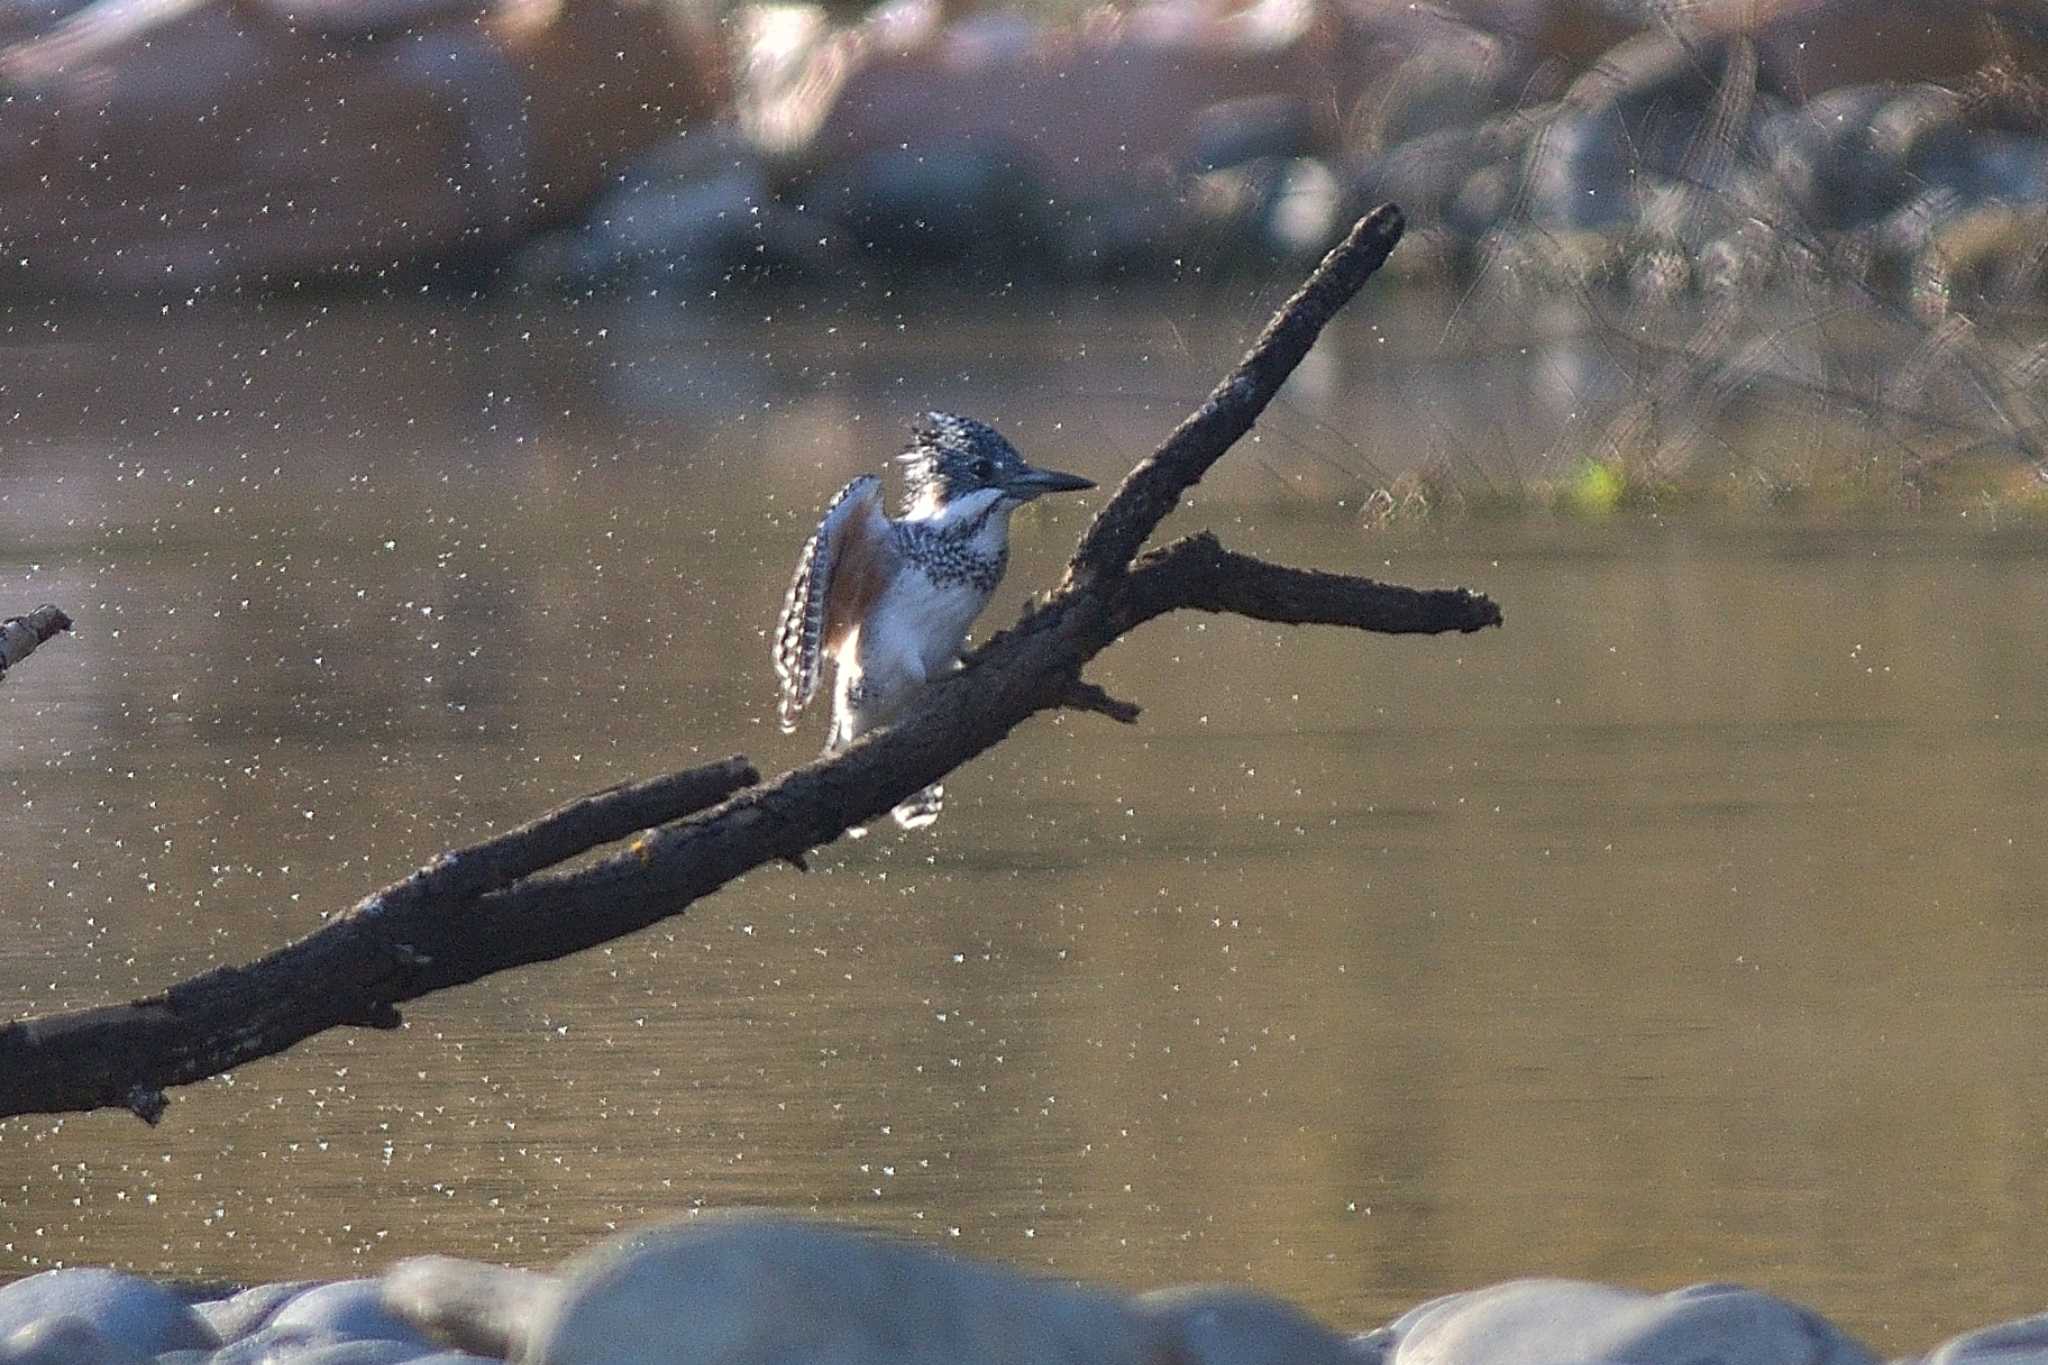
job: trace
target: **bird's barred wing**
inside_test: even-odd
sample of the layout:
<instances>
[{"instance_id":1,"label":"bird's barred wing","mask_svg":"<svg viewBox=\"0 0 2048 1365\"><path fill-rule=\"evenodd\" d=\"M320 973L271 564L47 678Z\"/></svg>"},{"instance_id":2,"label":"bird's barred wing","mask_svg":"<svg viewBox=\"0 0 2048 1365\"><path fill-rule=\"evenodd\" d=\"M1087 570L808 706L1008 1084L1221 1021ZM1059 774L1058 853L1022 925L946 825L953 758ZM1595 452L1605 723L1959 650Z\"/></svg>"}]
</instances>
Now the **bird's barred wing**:
<instances>
[{"instance_id":1,"label":"bird's barred wing","mask_svg":"<svg viewBox=\"0 0 2048 1365\"><path fill-rule=\"evenodd\" d=\"M846 572L856 560L862 572L872 556L861 551L886 539L889 527L882 505L880 478L865 474L849 482L830 502L818 527L804 547L776 628L774 665L780 685L779 720L784 732L794 731L800 711L816 693L829 638L837 633L827 614L835 594L834 574Z\"/></svg>"}]
</instances>

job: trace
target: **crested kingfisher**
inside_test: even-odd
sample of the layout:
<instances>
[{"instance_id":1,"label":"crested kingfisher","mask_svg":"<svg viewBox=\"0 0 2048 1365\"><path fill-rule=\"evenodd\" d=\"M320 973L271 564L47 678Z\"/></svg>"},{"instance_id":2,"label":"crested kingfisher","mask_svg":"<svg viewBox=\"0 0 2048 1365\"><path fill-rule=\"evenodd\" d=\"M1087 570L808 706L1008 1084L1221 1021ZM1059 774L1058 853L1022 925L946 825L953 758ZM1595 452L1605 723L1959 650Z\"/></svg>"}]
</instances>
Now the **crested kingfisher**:
<instances>
[{"instance_id":1,"label":"crested kingfisher","mask_svg":"<svg viewBox=\"0 0 2048 1365\"><path fill-rule=\"evenodd\" d=\"M881 479L869 473L853 479L832 499L802 553L776 628L774 665L780 684L780 726L793 732L801 709L815 696L826 657L836 665L828 754L897 717L928 679L955 665L970 627L997 586L1007 566L1009 518L1016 508L1046 493L1093 488L1086 478L1030 466L1004 437L982 421L932 411L913 421L911 446L898 457L907 485L898 518L884 512ZM934 783L893 809L894 818L905 829L923 828L938 818L944 790Z\"/></svg>"}]
</instances>

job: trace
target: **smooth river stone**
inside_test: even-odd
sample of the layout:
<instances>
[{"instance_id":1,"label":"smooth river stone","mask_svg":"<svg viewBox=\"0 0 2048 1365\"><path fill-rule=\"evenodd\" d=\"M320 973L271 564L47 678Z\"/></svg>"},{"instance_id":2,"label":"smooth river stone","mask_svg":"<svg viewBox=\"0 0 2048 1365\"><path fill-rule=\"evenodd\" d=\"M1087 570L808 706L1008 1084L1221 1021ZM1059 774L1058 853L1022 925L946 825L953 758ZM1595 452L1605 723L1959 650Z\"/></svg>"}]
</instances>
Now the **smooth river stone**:
<instances>
[{"instance_id":1,"label":"smooth river stone","mask_svg":"<svg viewBox=\"0 0 2048 1365\"><path fill-rule=\"evenodd\" d=\"M523 1352L542 1313L553 1308L561 1293L561 1281L555 1276L432 1254L401 1261L385 1272L381 1282L384 1306L436 1341L485 1356L508 1360Z\"/></svg>"},{"instance_id":2,"label":"smooth river stone","mask_svg":"<svg viewBox=\"0 0 2048 1365\"><path fill-rule=\"evenodd\" d=\"M323 1282L314 1280L280 1282L253 1286L227 1297L199 1302L193 1306L196 1313L205 1320L222 1343L232 1343L264 1327L275 1312L286 1303Z\"/></svg>"},{"instance_id":3,"label":"smooth river stone","mask_svg":"<svg viewBox=\"0 0 2048 1365\"><path fill-rule=\"evenodd\" d=\"M1815 1313L1771 1296L1731 1285L1699 1285L1659 1295L1592 1283L1561 1280L1523 1280L1447 1296L1422 1305L1354 1345L1360 1359L1392 1365L1696 1365L1876 1365L1874 1355Z\"/></svg>"},{"instance_id":4,"label":"smooth river stone","mask_svg":"<svg viewBox=\"0 0 2048 1365\"><path fill-rule=\"evenodd\" d=\"M1171 1365L1155 1331L1118 1300L904 1244L823 1226L766 1217L705 1216L615 1238L572 1265L565 1294L538 1326L523 1365L870 1365Z\"/></svg>"},{"instance_id":5,"label":"smooth river stone","mask_svg":"<svg viewBox=\"0 0 2048 1365\"><path fill-rule=\"evenodd\" d=\"M319 1333L352 1340L386 1340L409 1344L420 1354L439 1348L409 1322L389 1309L383 1301L381 1280L353 1279L319 1285L291 1298L271 1315L265 1327L276 1331L298 1330Z\"/></svg>"},{"instance_id":6,"label":"smooth river stone","mask_svg":"<svg viewBox=\"0 0 2048 1365\"><path fill-rule=\"evenodd\" d=\"M60 1316L39 1319L0 1339L0 1365L147 1365L144 1358L110 1342L87 1322L78 1317Z\"/></svg>"},{"instance_id":7,"label":"smooth river stone","mask_svg":"<svg viewBox=\"0 0 2048 1365\"><path fill-rule=\"evenodd\" d=\"M296 1328L264 1328L216 1352L187 1362L182 1355L159 1357L156 1365L477 1365L502 1365L497 1358L472 1355L388 1339L352 1340Z\"/></svg>"},{"instance_id":8,"label":"smooth river stone","mask_svg":"<svg viewBox=\"0 0 2048 1365\"><path fill-rule=\"evenodd\" d=\"M280 1365L287 1361L295 1361L309 1352L339 1343L342 1339L330 1333L299 1327L264 1326L225 1346L205 1360L204 1365Z\"/></svg>"},{"instance_id":9,"label":"smooth river stone","mask_svg":"<svg viewBox=\"0 0 2048 1365\"><path fill-rule=\"evenodd\" d=\"M2048 1315L2039 1315L1971 1332L1951 1339L1925 1358L1921 1365L2048 1365Z\"/></svg>"},{"instance_id":10,"label":"smooth river stone","mask_svg":"<svg viewBox=\"0 0 2048 1365\"><path fill-rule=\"evenodd\" d=\"M1130 1301L1132 1308L1161 1334L1175 1365L1354 1365L1356 1360L1346 1340L1289 1303L1252 1290L1226 1285L1195 1285L1148 1292Z\"/></svg>"},{"instance_id":11,"label":"smooth river stone","mask_svg":"<svg viewBox=\"0 0 2048 1365\"><path fill-rule=\"evenodd\" d=\"M423 1361L432 1360L438 1352L423 1352L417 1345L386 1339L334 1340L302 1346L288 1346L263 1357L260 1365L419 1365Z\"/></svg>"},{"instance_id":12,"label":"smooth river stone","mask_svg":"<svg viewBox=\"0 0 2048 1365\"><path fill-rule=\"evenodd\" d=\"M346 1341L327 1334L307 1333L295 1329L279 1332L264 1328L216 1352L175 1352L156 1357L153 1365L503 1365L500 1358L429 1348L425 1353L417 1346L389 1340Z\"/></svg>"},{"instance_id":13,"label":"smooth river stone","mask_svg":"<svg viewBox=\"0 0 2048 1365\"><path fill-rule=\"evenodd\" d=\"M72 1317L84 1321L111 1345L144 1358L173 1350L217 1347L218 1340L203 1320L176 1294L147 1280L109 1270L93 1268L74 1268L49 1271L0 1287L0 1342L44 1318Z\"/></svg>"}]
</instances>

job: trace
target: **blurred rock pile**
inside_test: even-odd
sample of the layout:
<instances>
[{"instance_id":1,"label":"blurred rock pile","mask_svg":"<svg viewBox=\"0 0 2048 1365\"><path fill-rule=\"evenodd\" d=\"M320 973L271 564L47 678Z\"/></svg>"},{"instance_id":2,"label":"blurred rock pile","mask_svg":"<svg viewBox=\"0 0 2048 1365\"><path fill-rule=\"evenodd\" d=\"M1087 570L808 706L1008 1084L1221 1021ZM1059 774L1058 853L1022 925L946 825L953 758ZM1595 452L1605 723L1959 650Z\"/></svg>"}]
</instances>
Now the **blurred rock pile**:
<instances>
[{"instance_id":1,"label":"blurred rock pile","mask_svg":"<svg viewBox=\"0 0 2048 1365\"><path fill-rule=\"evenodd\" d=\"M181 1294L150 1281L99 1269L55 1270L0 1288L0 1365L629 1365L1298 1365L1875 1365L1875 1355L1818 1314L1770 1295L1731 1285L1699 1285L1659 1295L1567 1279L1515 1281L1433 1300L1368 1334L1345 1337L1281 1300L1243 1288L1201 1284L1126 1297L1037 1278L842 1229L770 1217L715 1215L621 1235L555 1275L432 1256L399 1263L379 1279L268 1284L224 1295ZM1950 1339L1917 1365L2048 1365L2048 1318L2030 1318Z\"/></svg>"},{"instance_id":2,"label":"blurred rock pile","mask_svg":"<svg viewBox=\"0 0 2048 1365\"><path fill-rule=\"evenodd\" d=\"M845 28L814 6L755 7L734 20L741 61L738 125L721 134L694 133L646 158L578 229L527 255L530 270L572 283L774 264L823 273L968 267L1007 279L1288 266L1319 253L1356 214L1385 199L1401 203L1415 228L1395 267L1541 292L1613 285L1657 301L1694 291L1759 290L1784 273L1824 271L1935 307L1957 290L2006 296L2040 287L2048 203L2048 8L2041 0L1716 0L1684 5L1588 0L1469 0L1455 8L1385 0L1169 0L1042 21L1011 12L950 13L944 0L900 0Z\"/></svg>"},{"instance_id":3,"label":"blurred rock pile","mask_svg":"<svg viewBox=\"0 0 2048 1365\"><path fill-rule=\"evenodd\" d=\"M14 291L157 291L313 276L378 281L450 264L577 288L624 282L699 284L758 267L841 280L963 269L1006 281L1298 266L1373 203L1400 202L1414 227L1395 268L1536 293L1613 287L1652 302L1828 275L1942 312L1956 295L2008 300L2041 290L2048 230L2048 0L1164 0L1059 9L965 9L964 0L895 0L850 20L821 4L756 4L727 16L722 51L674 0L86 0L5 0L0 12L0 283Z\"/></svg>"}]
</instances>

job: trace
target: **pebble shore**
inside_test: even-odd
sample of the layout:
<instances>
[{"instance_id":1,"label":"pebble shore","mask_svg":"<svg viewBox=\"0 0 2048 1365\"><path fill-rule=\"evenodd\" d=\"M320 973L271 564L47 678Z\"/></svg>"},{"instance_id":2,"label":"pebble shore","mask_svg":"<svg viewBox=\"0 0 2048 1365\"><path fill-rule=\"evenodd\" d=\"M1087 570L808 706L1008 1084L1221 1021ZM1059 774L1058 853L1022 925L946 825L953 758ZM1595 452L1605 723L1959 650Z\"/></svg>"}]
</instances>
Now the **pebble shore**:
<instances>
[{"instance_id":1,"label":"pebble shore","mask_svg":"<svg viewBox=\"0 0 2048 1365\"><path fill-rule=\"evenodd\" d=\"M567 1365L1265 1365L1875 1365L1879 1357L1812 1310L1739 1285L1703 1284L1658 1294L1565 1279L1518 1280L1433 1300L1374 1331L1348 1336L1274 1297L1221 1284L1179 1287L1129 1297L1081 1288L839 1227L765 1215L730 1213L650 1226L611 1240L550 1274L435 1256L400 1261L378 1278L269 1283L218 1297L196 1296L142 1277L94 1268L56 1269L0 1287L0 1365ZM1962 1335L1911 1361L1919 1365L2048 1365L2048 1313Z\"/></svg>"}]
</instances>

